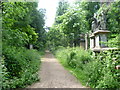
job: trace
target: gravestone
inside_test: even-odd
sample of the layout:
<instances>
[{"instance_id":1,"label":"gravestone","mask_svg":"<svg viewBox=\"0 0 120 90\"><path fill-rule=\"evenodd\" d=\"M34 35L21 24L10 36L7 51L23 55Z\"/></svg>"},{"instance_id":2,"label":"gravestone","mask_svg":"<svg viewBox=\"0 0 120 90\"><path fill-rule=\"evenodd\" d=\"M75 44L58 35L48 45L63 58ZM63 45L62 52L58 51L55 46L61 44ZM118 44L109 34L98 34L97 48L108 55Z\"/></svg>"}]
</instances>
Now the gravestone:
<instances>
[{"instance_id":1,"label":"gravestone","mask_svg":"<svg viewBox=\"0 0 120 90\"><path fill-rule=\"evenodd\" d=\"M88 34L85 34L85 50L89 49L88 48Z\"/></svg>"},{"instance_id":2,"label":"gravestone","mask_svg":"<svg viewBox=\"0 0 120 90\"><path fill-rule=\"evenodd\" d=\"M90 37L90 49L94 48L95 46L95 38L94 34L91 34Z\"/></svg>"},{"instance_id":3,"label":"gravestone","mask_svg":"<svg viewBox=\"0 0 120 90\"><path fill-rule=\"evenodd\" d=\"M29 47L31 49L33 49L33 45L31 43Z\"/></svg>"},{"instance_id":4,"label":"gravestone","mask_svg":"<svg viewBox=\"0 0 120 90\"><path fill-rule=\"evenodd\" d=\"M80 47L84 48L85 50L85 36L86 35L82 34L80 36Z\"/></svg>"}]
</instances>

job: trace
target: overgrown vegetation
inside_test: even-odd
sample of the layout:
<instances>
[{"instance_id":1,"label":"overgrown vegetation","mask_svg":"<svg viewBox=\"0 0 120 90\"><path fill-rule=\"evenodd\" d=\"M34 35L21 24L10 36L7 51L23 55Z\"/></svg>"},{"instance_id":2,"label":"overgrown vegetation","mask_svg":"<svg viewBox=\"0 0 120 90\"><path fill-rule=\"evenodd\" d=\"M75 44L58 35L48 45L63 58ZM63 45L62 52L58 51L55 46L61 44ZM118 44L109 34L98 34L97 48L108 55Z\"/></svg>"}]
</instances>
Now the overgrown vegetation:
<instances>
[{"instance_id":1,"label":"overgrown vegetation","mask_svg":"<svg viewBox=\"0 0 120 90\"><path fill-rule=\"evenodd\" d=\"M109 3L109 6L105 5L100 6L100 2L75 2L72 7L69 3L64 0L61 0L59 3L56 14L55 22L47 34L44 28L45 21L44 19L45 13L45 9L36 10L38 3L34 2L3 2L0 4L2 7L2 15L0 18L2 17L2 43L3 49L2 47L3 52L2 59L0 65L3 71L0 71L3 82L0 82L3 89L12 88L22 88L31 83L38 80L37 73L40 63L40 56L46 45L51 51L52 51L64 66L68 68L84 85L89 86L95 88L116 88L120 87L120 71L115 69L116 65L120 64L120 51L112 51L102 52L96 55L91 51L86 51L82 49L77 47L80 43L81 38L80 37L81 34L88 34L92 31L91 28L92 17L93 17L95 12L100 13L100 12L109 9L106 16L107 20L106 25L107 23L107 29L111 31L108 37L108 46L113 47L118 47L119 49L120 43L120 6L120 2L119 0L113 3ZM32 44L34 49L29 49ZM70 48L64 48L69 47Z\"/></svg>"},{"instance_id":2,"label":"overgrown vegetation","mask_svg":"<svg viewBox=\"0 0 120 90\"><path fill-rule=\"evenodd\" d=\"M91 32L92 32L91 27L91 26L93 19L94 13L97 13L98 15L103 11L107 12L106 13L106 18L107 30L111 31L110 32L110 34L108 36L108 41L107 45L110 47L119 47L120 45L119 38L120 40L119 29L120 24L119 16L120 11L119 6L120 2L119 0L115 2L107 4L102 4L101 6L100 2L79 2L79 1L72 5L68 5L70 4L65 1L66 0L61 0L59 3L56 14L55 22L54 24L50 29L48 33L48 47L55 49L56 48L60 46L66 47L68 46L72 47L75 46L79 46L81 38L80 37L81 34L87 34ZM60 8L62 7L63 9Z\"/></svg>"},{"instance_id":3,"label":"overgrown vegetation","mask_svg":"<svg viewBox=\"0 0 120 90\"><path fill-rule=\"evenodd\" d=\"M44 18L45 10L43 9L37 10L37 2L3 2L1 3L2 7L2 50L2 58L0 66L1 66L2 70L0 73L2 73L2 82L0 82L2 86L2 89L17 88L23 88L29 85L38 80L39 80L37 71L38 72L40 65L40 58L43 51L45 47L45 35L44 22ZM33 45L33 49L30 49L30 45Z\"/></svg>"},{"instance_id":4,"label":"overgrown vegetation","mask_svg":"<svg viewBox=\"0 0 120 90\"><path fill-rule=\"evenodd\" d=\"M84 34L90 31L91 30L91 26L90 24L92 20L91 17L92 19L93 13L95 13L99 8L99 3L97 2L76 2L76 3L72 5L74 6L69 5L69 3L64 0L61 0L59 3L56 14L56 17L54 25L51 27L48 33L48 43L47 43L49 48L55 50L57 47L62 46L64 47L71 46L69 47L78 46L80 45L79 41L80 43L80 34ZM63 9L60 8L62 7Z\"/></svg>"},{"instance_id":5,"label":"overgrown vegetation","mask_svg":"<svg viewBox=\"0 0 120 90\"><path fill-rule=\"evenodd\" d=\"M117 1L112 4L111 5L109 10L107 14L107 24L108 30L112 31L111 32L108 39L109 39L108 42L108 46L111 47L116 47L120 48L120 13L119 15L120 11L120 8L119 10L120 6L120 1L119 0Z\"/></svg>"},{"instance_id":6,"label":"overgrown vegetation","mask_svg":"<svg viewBox=\"0 0 120 90\"><path fill-rule=\"evenodd\" d=\"M75 47L77 48L66 48L58 49L57 53L56 51L56 56L64 66L70 70L82 83L83 85L92 87L93 88L119 88L120 86L120 80L119 75L120 77L120 71L115 69L115 66L120 64L120 55L119 57L120 51L106 51L96 55L94 55L94 53L90 51L86 51L81 48Z\"/></svg>"},{"instance_id":7,"label":"overgrown vegetation","mask_svg":"<svg viewBox=\"0 0 120 90\"><path fill-rule=\"evenodd\" d=\"M25 86L33 83L34 81L39 80L38 77L38 73L37 73L39 69L40 63L40 53L38 51L34 50L28 50L24 48L19 48L7 46L6 45L3 49L3 59L2 61L3 65L2 69L3 67L3 78L2 85L3 89L14 88L21 88L25 87Z\"/></svg>"},{"instance_id":8,"label":"overgrown vegetation","mask_svg":"<svg viewBox=\"0 0 120 90\"><path fill-rule=\"evenodd\" d=\"M49 46L52 47L52 50L63 65L71 71L83 84L84 85L89 86L93 88L119 88L120 86L120 78L119 80L120 74L120 70L116 70L115 67L115 66L120 64L120 58L119 53L120 55L120 51L119 49L116 51L107 51L99 53L96 54L89 50L86 51L80 48L79 48L75 46L79 46L80 40L80 34L84 34L92 32L91 28L92 18L94 15L94 13L97 13L99 15L102 11L106 12L106 16L107 22L106 20L107 28L108 30L112 32L108 35L108 41L107 45L110 47L114 47L119 48L120 44L120 37L119 33L120 29L119 27L120 25L119 21L120 10L119 5L120 7L120 1L118 0L118 1L111 3L106 4L102 4L98 2L77 2L72 6L67 7L66 12L62 13L62 15L56 16L56 21L59 21L59 23L55 22L55 23L48 33L49 39ZM50 37L53 35L54 33L54 37ZM62 46L62 48L58 48ZM58 50L55 52L53 51ZM69 48L66 47L70 46L69 47Z\"/></svg>"}]
</instances>

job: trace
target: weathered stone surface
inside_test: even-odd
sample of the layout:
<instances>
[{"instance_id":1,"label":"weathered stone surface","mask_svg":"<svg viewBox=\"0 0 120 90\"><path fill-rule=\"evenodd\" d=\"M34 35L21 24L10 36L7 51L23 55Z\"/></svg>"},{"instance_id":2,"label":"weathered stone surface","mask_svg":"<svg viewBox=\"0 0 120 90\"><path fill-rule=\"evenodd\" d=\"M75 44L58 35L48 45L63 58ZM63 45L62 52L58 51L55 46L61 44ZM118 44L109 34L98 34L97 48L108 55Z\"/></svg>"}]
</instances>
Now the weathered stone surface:
<instances>
[{"instance_id":1,"label":"weathered stone surface","mask_svg":"<svg viewBox=\"0 0 120 90\"><path fill-rule=\"evenodd\" d=\"M90 47L91 49L94 48L94 39L92 38L90 38Z\"/></svg>"},{"instance_id":2,"label":"weathered stone surface","mask_svg":"<svg viewBox=\"0 0 120 90\"><path fill-rule=\"evenodd\" d=\"M94 32L90 35L90 48L103 48L107 47L105 43L107 42L107 34L111 31L105 30L98 30Z\"/></svg>"},{"instance_id":3,"label":"weathered stone surface","mask_svg":"<svg viewBox=\"0 0 120 90\"><path fill-rule=\"evenodd\" d=\"M120 65L118 65L117 64L116 69L120 69Z\"/></svg>"}]
</instances>

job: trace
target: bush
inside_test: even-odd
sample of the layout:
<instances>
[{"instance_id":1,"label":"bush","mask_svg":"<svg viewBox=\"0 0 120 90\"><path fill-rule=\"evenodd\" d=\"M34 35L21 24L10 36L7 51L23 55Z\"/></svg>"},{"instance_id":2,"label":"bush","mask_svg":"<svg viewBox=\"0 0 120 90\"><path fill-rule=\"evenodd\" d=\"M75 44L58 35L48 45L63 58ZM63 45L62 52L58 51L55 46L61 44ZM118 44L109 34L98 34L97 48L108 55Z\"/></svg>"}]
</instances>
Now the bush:
<instances>
[{"instance_id":1,"label":"bush","mask_svg":"<svg viewBox=\"0 0 120 90\"><path fill-rule=\"evenodd\" d=\"M115 66L119 64L120 64L120 55L118 58L118 56L120 52L120 51L109 51L101 53L102 56L104 56L101 63L102 63L101 67L102 65L101 69L100 74L101 72L101 77L99 77L98 85L95 87L102 88L100 87L107 88L116 88L120 87L120 81L119 77L120 75L120 71L115 69ZM113 59L116 58L116 60Z\"/></svg>"},{"instance_id":2,"label":"bush","mask_svg":"<svg viewBox=\"0 0 120 90\"><path fill-rule=\"evenodd\" d=\"M120 65L120 55L119 57L120 51L107 51L99 53L95 55L94 53L90 51L86 51L82 49L77 47L78 48L68 48L60 49L56 52L56 56L64 66L68 68L84 85L89 86L93 88L116 88L120 87L120 70L116 70L115 67L116 65Z\"/></svg>"},{"instance_id":3,"label":"bush","mask_svg":"<svg viewBox=\"0 0 120 90\"><path fill-rule=\"evenodd\" d=\"M85 51L81 48L78 47L74 48L70 48L68 47L67 49L63 49L65 48L57 50L56 54L57 58L61 59L62 61L63 59L67 61L64 62L64 65L67 65L73 68L83 68L83 65L88 62L92 60L92 58L89 53Z\"/></svg>"},{"instance_id":4,"label":"bush","mask_svg":"<svg viewBox=\"0 0 120 90\"><path fill-rule=\"evenodd\" d=\"M115 69L115 66L119 64L120 64L120 57L118 56L120 52L118 51L104 51L106 52L102 52L95 57L93 61L90 62L85 65L84 70L85 79L88 80L87 83L87 85L92 87L95 88L116 88L120 87L120 78L119 80L120 71Z\"/></svg>"},{"instance_id":5,"label":"bush","mask_svg":"<svg viewBox=\"0 0 120 90\"><path fill-rule=\"evenodd\" d=\"M4 64L3 64L6 69L6 70L2 72L7 74L3 75L4 79L3 80L3 89L10 88L17 88L22 87L20 88L24 87L28 84L30 84L35 81L38 80L37 73L38 69L39 71L40 61L40 55L38 51L34 50L29 50L22 47L16 48L18 47L4 45L3 48L3 58Z\"/></svg>"}]
</instances>

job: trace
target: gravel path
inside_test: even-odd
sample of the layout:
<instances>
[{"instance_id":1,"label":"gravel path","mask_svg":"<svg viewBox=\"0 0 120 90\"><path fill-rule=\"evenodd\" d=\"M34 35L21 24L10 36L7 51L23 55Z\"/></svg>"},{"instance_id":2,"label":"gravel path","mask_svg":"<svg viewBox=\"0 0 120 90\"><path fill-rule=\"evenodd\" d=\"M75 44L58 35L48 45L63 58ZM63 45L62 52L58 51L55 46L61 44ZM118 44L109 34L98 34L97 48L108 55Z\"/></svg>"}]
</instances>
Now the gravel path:
<instances>
[{"instance_id":1,"label":"gravel path","mask_svg":"<svg viewBox=\"0 0 120 90\"><path fill-rule=\"evenodd\" d=\"M78 80L77 82L77 79L66 70L64 68L54 57L49 51L46 51L46 53L44 57L42 59L42 64L41 69L39 73L41 75L39 75L41 80L40 81L40 82L35 83L27 88L86 88L80 84Z\"/></svg>"}]
</instances>

